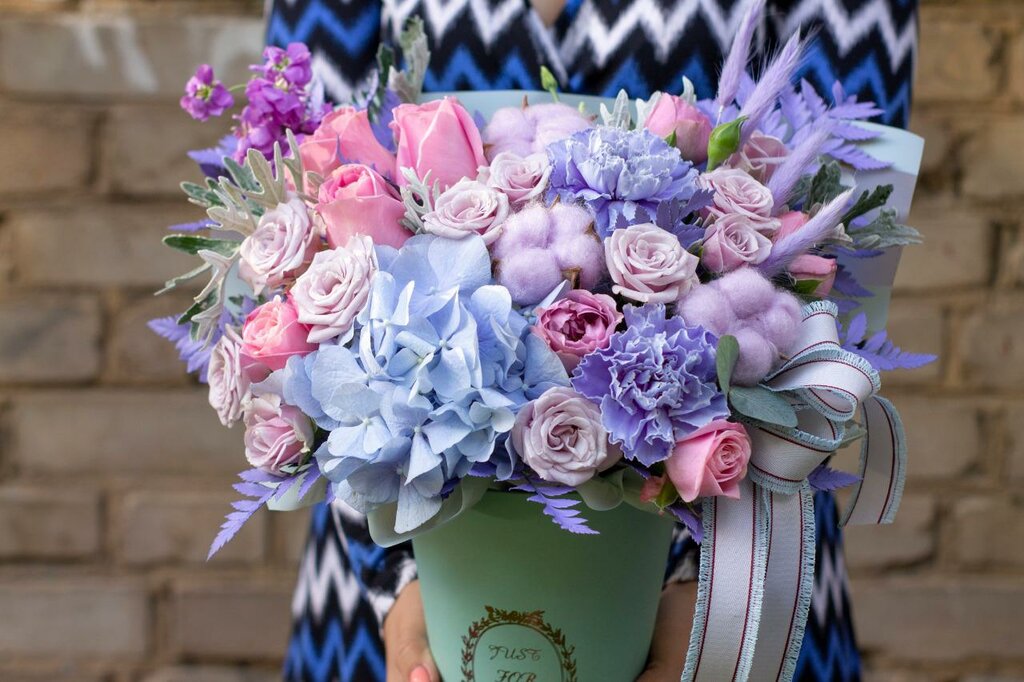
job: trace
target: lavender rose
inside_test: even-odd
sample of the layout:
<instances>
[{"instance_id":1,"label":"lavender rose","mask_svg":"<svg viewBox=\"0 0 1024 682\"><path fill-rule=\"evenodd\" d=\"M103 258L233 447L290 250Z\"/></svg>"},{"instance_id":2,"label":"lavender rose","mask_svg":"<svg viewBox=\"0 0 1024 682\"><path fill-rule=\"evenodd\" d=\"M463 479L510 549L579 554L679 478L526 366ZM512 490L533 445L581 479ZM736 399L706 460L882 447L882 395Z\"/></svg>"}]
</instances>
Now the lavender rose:
<instances>
[{"instance_id":1,"label":"lavender rose","mask_svg":"<svg viewBox=\"0 0 1024 682\"><path fill-rule=\"evenodd\" d=\"M728 166L744 171L760 183L768 183L775 171L776 167L784 161L789 152L785 144L777 138L756 131L751 134L750 138L740 151L736 152L728 161Z\"/></svg>"},{"instance_id":2,"label":"lavender rose","mask_svg":"<svg viewBox=\"0 0 1024 682\"><path fill-rule=\"evenodd\" d=\"M309 326L308 343L319 344L339 335L343 343L348 340L356 317L366 304L372 279L378 268L372 239L364 235L353 235L345 247L318 252L307 270L297 280L290 293L298 314L298 322Z\"/></svg>"},{"instance_id":3,"label":"lavender rose","mask_svg":"<svg viewBox=\"0 0 1024 682\"><path fill-rule=\"evenodd\" d=\"M284 404L280 396L269 392L252 398L246 402L244 416L246 428L244 440L246 458L252 466L274 474L280 474L283 467L292 464L299 464L310 450L314 436L312 422L299 408Z\"/></svg>"},{"instance_id":4,"label":"lavender rose","mask_svg":"<svg viewBox=\"0 0 1024 682\"><path fill-rule=\"evenodd\" d=\"M725 215L734 214L745 216L761 233L770 234L779 228L779 221L773 218L774 201L771 191L744 171L731 168L721 168L701 176L697 181L700 187L713 190L715 194L712 205L706 210L711 219L715 220Z\"/></svg>"},{"instance_id":5,"label":"lavender rose","mask_svg":"<svg viewBox=\"0 0 1024 682\"><path fill-rule=\"evenodd\" d=\"M553 387L544 392L539 398L527 404L518 414L511 433L513 447L526 464L544 480L570 486L577 486L591 479L599 472L608 469L621 458L621 451L608 445L606 432L601 423L600 408L568 387Z\"/></svg>"},{"instance_id":6,"label":"lavender rose","mask_svg":"<svg viewBox=\"0 0 1024 682\"><path fill-rule=\"evenodd\" d=\"M546 188L551 172L551 168L546 154L531 154L525 157L521 157L511 152L504 152L494 157L489 166L481 169L479 180L505 194L513 207L519 207L541 196Z\"/></svg>"},{"instance_id":7,"label":"lavender rose","mask_svg":"<svg viewBox=\"0 0 1024 682\"><path fill-rule=\"evenodd\" d=\"M737 214L729 214L720 218L706 229L702 252L701 261L709 271L717 273L729 272L745 265L755 265L764 261L771 252L772 242L757 230L754 223L744 216Z\"/></svg>"},{"instance_id":8,"label":"lavender rose","mask_svg":"<svg viewBox=\"0 0 1024 682\"><path fill-rule=\"evenodd\" d=\"M243 369L240 348L241 340L232 328L226 327L224 334L212 348L207 373L207 380L209 388L209 403L216 411L221 422L225 426L230 427L241 417L243 400L248 392L250 383Z\"/></svg>"},{"instance_id":9,"label":"lavender rose","mask_svg":"<svg viewBox=\"0 0 1024 682\"><path fill-rule=\"evenodd\" d=\"M308 263L316 249L318 234L311 221L308 210L300 198L294 197L264 214L260 219L256 230L243 241L239 250L240 259L239 276L253 288L254 293L258 295L267 289L275 289L300 272Z\"/></svg>"},{"instance_id":10,"label":"lavender rose","mask_svg":"<svg viewBox=\"0 0 1024 682\"><path fill-rule=\"evenodd\" d=\"M479 234L487 245L499 237L502 226L509 214L509 200L507 196L495 189L475 180L463 179L443 192L435 201L434 209L423 217L424 228L426 232L450 239L460 239L473 234Z\"/></svg>"},{"instance_id":11,"label":"lavender rose","mask_svg":"<svg viewBox=\"0 0 1024 682\"><path fill-rule=\"evenodd\" d=\"M699 282L696 272L698 258L683 248L677 237L655 225L647 223L616 230L611 235L604 243L607 266L613 283L613 292L626 298L643 303L668 303L680 298Z\"/></svg>"}]
</instances>

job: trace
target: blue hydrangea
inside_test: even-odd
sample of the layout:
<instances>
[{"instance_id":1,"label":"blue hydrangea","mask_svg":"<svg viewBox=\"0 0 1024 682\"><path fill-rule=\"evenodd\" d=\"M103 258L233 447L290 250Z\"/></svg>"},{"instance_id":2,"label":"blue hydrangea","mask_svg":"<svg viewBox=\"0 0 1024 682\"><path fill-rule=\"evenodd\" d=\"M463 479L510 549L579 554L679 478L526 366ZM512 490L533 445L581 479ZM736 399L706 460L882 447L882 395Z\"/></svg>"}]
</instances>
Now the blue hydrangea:
<instances>
[{"instance_id":1,"label":"blue hydrangea","mask_svg":"<svg viewBox=\"0 0 1024 682\"><path fill-rule=\"evenodd\" d=\"M613 441L621 445L626 456L648 467L667 458L676 442L691 432L715 419L727 417L729 412L725 396L719 391L716 381L716 336L698 326L688 326L680 317L665 318L665 306L659 304L640 307L627 306L624 315L627 327L611 337L609 346L585 356L574 372L572 383L575 390L600 405L603 423Z\"/></svg>"},{"instance_id":2,"label":"blue hydrangea","mask_svg":"<svg viewBox=\"0 0 1024 682\"><path fill-rule=\"evenodd\" d=\"M556 356L530 332L527 320L513 306L508 290L492 283L489 254L481 238L473 237L456 241L425 235L412 238L397 252L381 254L381 270L374 278L367 304L358 319L360 330L350 346L326 346L300 360L294 358L286 368L285 395L331 434L316 455L321 471L333 483L336 495L364 513L381 504L397 502L396 531L402 533L416 528L439 511L443 492L452 481L466 475L474 465L489 461L500 438L511 430L517 409L553 385L568 385L568 378Z\"/></svg>"},{"instance_id":3,"label":"blue hydrangea","mask_svg":"<svg viewBox=\"0 0 1024 682\"><path fill-rule=\"evenodd\" d=\"M595 214L595 224L602 239L615 229L635 224L655 221L658 207L662 202L673 200L686 201L693 195L698 172L667 142L645 129L629 131L610 127L597 127L579 131L568 138L551 144L547 149L552 168L547 196L549 201L560 198L564 201L585 203Z\"/></svg>"}]
</instances>

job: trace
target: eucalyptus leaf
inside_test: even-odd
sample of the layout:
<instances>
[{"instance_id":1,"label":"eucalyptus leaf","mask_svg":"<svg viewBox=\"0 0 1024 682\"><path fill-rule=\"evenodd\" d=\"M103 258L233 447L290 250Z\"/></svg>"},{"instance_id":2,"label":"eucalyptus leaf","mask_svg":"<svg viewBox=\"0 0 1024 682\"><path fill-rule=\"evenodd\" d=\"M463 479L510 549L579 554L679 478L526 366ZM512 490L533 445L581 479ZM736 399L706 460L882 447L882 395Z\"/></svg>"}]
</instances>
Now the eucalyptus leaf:
<instances>
[{"instance_id":1,"label":"eucalyptus leaf","mask_svg":"<svg viewBox=\"0 0 1024 682\"><path fill-rule=\"evenodd\" d=\"M716 367L718 380L720 388L724 394L728 395L730 391L730 387L731 377L738 359L739 353L739 347L736 337L729 335L720 337L716 352Z\"/></svg>"},{"instance_id":2,"label":"eucalyptus leaf","mask_svg":"<svg viewBox=\"0 0 1024 682\"><path fill-rule=\"evenodd\" d=\"M163 239L164 244L172 248L194 255L201 250L211 250L224 255L233 255L239 248L241 242L234 240L223 240L185 234L166 235Z\"/></svg>"},{"instance_id":3,"label":"eucalyptus leaf","mask_svg":"<svg viewBox=\"0 0 1024 682\"><path fill-rule=\"evenodd\" d=\"M738 386L732 388L728 393L733 408L742 415L765 423L778 425L786 427L796 427L798 423L797 415L793 408L784 398L761 386L745 387Z\"/></svg>"}]
</instances>

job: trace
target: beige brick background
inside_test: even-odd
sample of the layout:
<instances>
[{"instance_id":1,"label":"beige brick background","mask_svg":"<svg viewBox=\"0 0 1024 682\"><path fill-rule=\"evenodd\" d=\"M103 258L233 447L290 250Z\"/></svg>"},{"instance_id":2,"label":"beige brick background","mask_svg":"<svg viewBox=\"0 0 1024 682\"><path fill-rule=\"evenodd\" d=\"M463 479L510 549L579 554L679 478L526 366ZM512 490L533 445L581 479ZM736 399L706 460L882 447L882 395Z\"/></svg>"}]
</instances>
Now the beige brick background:
<instances>
[{"instance_id":1,"label":"beige brick background","mask_svg":"<svg viewBox=\"0 0 1024 682\"><path fill-rule=\"evenodd\" d=\"M304 534L304 515L260 515L213 563L204 563L205 549L229 500L228 481L239 466L239 433L220 429L199 388L185 379L170 347L143 327L146 319L182 309L182 298L152 299L151 290L185 263L158 243L166 225L195 218L175 189L178 179L194 173L182 152L214 141L218 129L194 124L175 105L183 83L198 60L210 59L219 71L238 80L262 42L258 0L0 0L0 448L0 681L252 682L275 679L287 634L289 595ZM929 240L904 259L891 325L896 341L914 350L942 354L940 364L889 378L886 391L903 409L911 442L911 471L904 508L895 526L850 532L848 564L853 576L857 624L872 681L1021 682L1024 676L1024 161L1024 1L924 0L914 129L929 139L913 221Z\"/></svg>"}]
</instances>

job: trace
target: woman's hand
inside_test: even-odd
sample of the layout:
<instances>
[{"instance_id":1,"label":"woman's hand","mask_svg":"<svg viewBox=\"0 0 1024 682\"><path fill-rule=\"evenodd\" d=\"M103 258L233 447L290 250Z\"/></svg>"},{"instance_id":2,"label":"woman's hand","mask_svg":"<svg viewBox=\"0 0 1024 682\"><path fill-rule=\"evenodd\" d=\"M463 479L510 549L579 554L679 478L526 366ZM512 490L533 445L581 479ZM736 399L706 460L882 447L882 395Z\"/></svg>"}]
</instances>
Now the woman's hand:
<instances>
[{"instance_id":1,"label":"woman's hand","mask_svg":"<svg viewBox=\"0 0 1024 682\"><path fill-rule=\"evenodd\" d=\"M383 627L387 674L387 682L440 682L440 676L429 649L422 601L418 581L413 581L401 591L395 603L385 619Z\"/></svg>"},{"instance_id":2,"label":"woman's hand","mask_svg":"<svg viewBox=\"0 0 1024 682\"><path fill-rule=\"evenodd\" d=\"M658 611L654 635L649 656L647 668L636 682L678 682L681 677L687 651L695 607L697 582L673 583L663 590Z\"/></svg>"}]
</instances>

